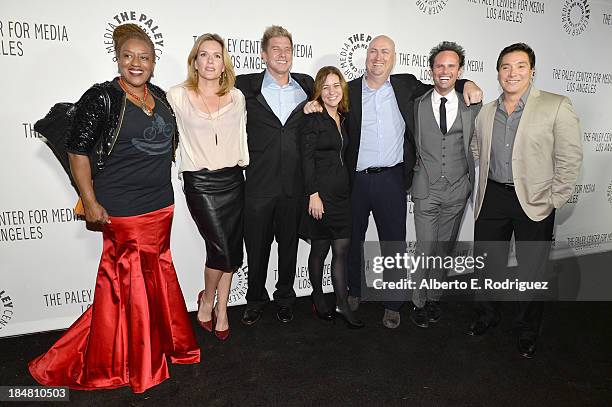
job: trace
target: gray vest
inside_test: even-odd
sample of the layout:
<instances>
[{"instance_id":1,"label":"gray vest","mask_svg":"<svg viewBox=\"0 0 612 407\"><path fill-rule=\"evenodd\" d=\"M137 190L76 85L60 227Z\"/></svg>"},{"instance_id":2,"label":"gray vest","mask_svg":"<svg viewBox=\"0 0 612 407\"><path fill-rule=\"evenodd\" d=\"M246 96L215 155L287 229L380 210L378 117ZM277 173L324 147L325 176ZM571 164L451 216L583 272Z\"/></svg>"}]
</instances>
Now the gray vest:
<instances>
[{"instance_id":1,"label":"gray vest","mask_svg":"<svg viewBox=\"0 0 612 407\"><path fill-rule=\"evenodd\" d=\"M459 110L454 123L445 135L443 135L436 121L431 102L431 98L424 98L421 102L419 113L419 122L421 126L420 130L422 135L420 155L428 175L430 186L437 182L443 176L452 184L468 173L468 165L464 148L463 131L461 113Z\"/></svg>"}]
</instances>

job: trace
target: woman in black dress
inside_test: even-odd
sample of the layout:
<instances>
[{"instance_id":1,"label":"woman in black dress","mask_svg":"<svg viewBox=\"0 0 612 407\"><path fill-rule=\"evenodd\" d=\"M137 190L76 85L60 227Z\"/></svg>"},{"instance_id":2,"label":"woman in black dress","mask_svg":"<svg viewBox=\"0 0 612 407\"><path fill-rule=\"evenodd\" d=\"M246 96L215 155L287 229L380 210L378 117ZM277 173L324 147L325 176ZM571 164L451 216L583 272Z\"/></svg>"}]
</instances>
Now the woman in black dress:
<instances>
[{"instance_id":1,"label":"woman in black dress","mask_svg":"<svg viewBox=\"0 0 612 407\"><path fill-rule=\"evenodd\" d=\"M350 328L360 328L364 326L352 313L347 302L346 266L351 233L350 194L348 172L344 160L344 155L348 142L347 134L342 115L348 111L348 101L347 84L340 71L331 65L320 69L315 79L313 100L318 101L323 108L323 112L310 114L306 117L300 140L304 180L308 201L308 212L304 216L300 231L303 238L311 239L311 249L308 262L310 279L313 290L312 295L313 309L320 318L330 320L334 317L325 301L322 288L322 280L324 261L331 245L332 251L332 281L336 297L336 314L346 321Z\"/></svg>"}]
</instances>

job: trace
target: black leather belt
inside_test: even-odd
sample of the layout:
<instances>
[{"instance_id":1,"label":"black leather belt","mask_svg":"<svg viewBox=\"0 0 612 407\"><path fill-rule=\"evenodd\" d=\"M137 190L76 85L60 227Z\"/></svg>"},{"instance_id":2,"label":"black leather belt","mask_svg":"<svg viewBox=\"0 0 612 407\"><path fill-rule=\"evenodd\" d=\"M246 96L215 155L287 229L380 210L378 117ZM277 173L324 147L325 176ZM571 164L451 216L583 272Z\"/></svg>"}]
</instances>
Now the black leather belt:
<instances>
[{"instance_id":1,"label":"black leather belt","mask_svg":"<svg viewBox=\"0 0 612 407\"><path fill-rule=\"evenodd\" d=\"M370 167L360 171L358 171L359 173L372 174L380 173L403 165L403 163L399 163L391 167Z\"/></svg>"},{"instance_id":2,"label":"black leather belt","mask_svg":"<svg viewBox=\"0 0 612 407\"><path fill-rule=\"evenodd\" d=\"M502 183L495 181L491 179L488 179L488 182L490 182L499 186L507 190L514 191L515 189L515 185L510 183Z\"/></svg>"}]
</instances>

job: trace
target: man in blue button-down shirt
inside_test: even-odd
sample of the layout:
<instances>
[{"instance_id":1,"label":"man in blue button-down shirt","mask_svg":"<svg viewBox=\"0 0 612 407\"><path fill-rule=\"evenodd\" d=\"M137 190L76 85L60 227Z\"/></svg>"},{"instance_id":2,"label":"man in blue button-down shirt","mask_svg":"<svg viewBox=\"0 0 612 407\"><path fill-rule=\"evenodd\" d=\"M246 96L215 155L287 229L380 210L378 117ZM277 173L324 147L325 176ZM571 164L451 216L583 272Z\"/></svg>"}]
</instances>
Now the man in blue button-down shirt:
<instances>
[{"instance_id":1,"label":"man in blue button-down shirt","mask_svg":"<svg viewBox=\"0 0 612 407\"><path fill-rule=\"evenodd\" d=\"M356 170L361 171L371 167L393 167L403 161L403 137L406 127L397 103L393 89L388 79L377 89L370 88L365 78L362 82L362 110L361 139Z\"/></svg>"},{"instance_id":2,"label":"man in blue button-down shirt","mask_svg":"<svg viewBox=\"0 0 612 407\"><path fill-rule=\"evenodd\" d=\"M406 125L410 123L409 101L425 93L432 85L423 84L410 74L390 75L395 62L395 44L391 38L381 35L373 39L369 45L366 60L366 75L349 82L350 111L348 124L350 141L346 159L351 177L352 233L349 257L349 303L354 310L358 307L361 295L362 255L362 246L368 226L370 213L373 214L380 242L405 241L406 235L407 191L411 186L413 170L416 160L414 136ZM400 323L399 307L403 304L398 301L389 301L384 303L383 325L388 328L396 328ZM457 81L456 89L463 93L467 105L480 102L483 94L476 85L468 81Z\"/></svg>"}]
</instances>

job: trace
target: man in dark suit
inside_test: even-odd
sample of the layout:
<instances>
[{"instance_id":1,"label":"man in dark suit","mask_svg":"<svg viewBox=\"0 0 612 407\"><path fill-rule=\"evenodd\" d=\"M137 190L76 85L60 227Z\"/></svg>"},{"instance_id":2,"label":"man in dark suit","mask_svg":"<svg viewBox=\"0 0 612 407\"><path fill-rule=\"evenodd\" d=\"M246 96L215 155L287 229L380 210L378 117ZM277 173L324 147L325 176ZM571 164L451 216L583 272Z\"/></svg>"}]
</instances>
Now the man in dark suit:
<instances>
[{"instance_id":1,"label":"man in dark suit","mask_svg":"<svg viewBox=\"0 0 612 407\"><path fill-rule=\"evenodd\" d=\"M410 120L409 101L425 93L432 86L421 83L413 74L400 74L390 75L395 62L395 44L391 38L383 35L374 38L369 45L366 60L366 75L349 82L350 109L348 126L350 141L346 159L351 178L352 190L351 200L352 210L352 239L349 254L349 303L354 310L358 307L361 295L362 253L370 212L374 217L380 242L406 241L407 190L411 187L413 170L416 160L414 135L406 125ZM388 328L396 328L400 323L400 301L389 301L384 303L383 325ZM480 102L482 95L481 90L470 81L457 81L457 90L464 93L467 105L471 102Z\"/></svg>"},{"instance_id":2,"label":"man in dark suit","mask_svg":"<svg viewBox=\"0 0 612 407\"><path fill-rule=\"evenodd\" d=\"M430 50L429 63L435 87L414 101L414 130L417 154L417 164L414 169L411 196L414 203L414 217L417 242L416 247L417 255L444 257L451 254L454 248L466 205L474 184L475 165L470 148L475 119L480 109L480 103L466 106L461 95L455 91L455 83L462 73L465 60L464 48L453 42L444 41ZM412 298L414 305L410 318L418 327L427 328L430 322L437 322L441 314L439 303L442 290L414 288ZM435 268L419 267L412 278L419 287L424 280L444 281L446 270L439 265Z\"/></svg>"},{"instance_id":3,"label":"man in dark suit","mask_svg":"<svg viewBox=\"0 0 612 407\"><path fill-rule=\"evenodd\" d=\"M268 66L264 72L237 76L236 86L244 94L246 102L248 143L250 163L246 170L245 199L245 238L248 266L248 278L247 305L241 321L248 326L254 324L259 320L264 305L270 300L265 286L272 240L276 239L278 246L278 279L273 297L278 306L277 317L280 322L290 322L293 318L292 306L296 296L293 286L295 276L298 241L297 229L300 217L300 205L303 194L303 183L300 170L297 138L300 124L303 118L302 105L312 94L313 80L308 74L290 73L292 61L292 36L287 30L279 26L270 26L263 34L261 56Z\"/></svg>"}]
</instances>

